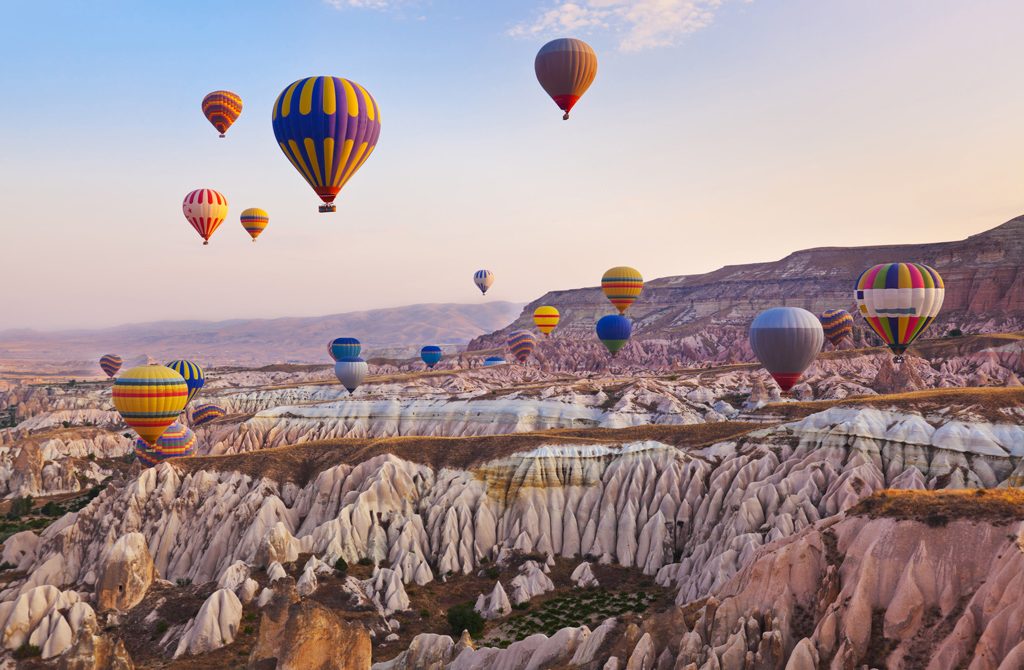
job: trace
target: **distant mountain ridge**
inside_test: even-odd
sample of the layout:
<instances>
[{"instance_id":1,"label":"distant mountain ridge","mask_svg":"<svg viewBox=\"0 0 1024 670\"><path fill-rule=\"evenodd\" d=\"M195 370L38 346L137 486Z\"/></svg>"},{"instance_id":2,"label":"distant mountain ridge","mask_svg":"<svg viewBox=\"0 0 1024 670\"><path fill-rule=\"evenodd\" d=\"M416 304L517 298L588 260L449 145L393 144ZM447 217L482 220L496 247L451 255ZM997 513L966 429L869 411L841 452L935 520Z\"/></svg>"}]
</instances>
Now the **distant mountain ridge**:
<instances>
[{"instance_id":1,"label":"distant mountain ridge","mask_svg":"<svg viewBox=\"0 0 1024 670\"><path fill-rule=\"evenodd\" d=\"M127 361L148 355L158 360L185 356L207 365L263 365L275 363L308 363L329 362L326 346L329 340L339 336L353 336L363 341L365 356L413 356L423 344L461 346L477 335L491 331L506 323L520 311L521 303L489 301L476 304L423 304L312 317L292 317L269 319L234 319L222 321L167 321L126 325L103 329L39 332L23 329L0 331L0 359L67 361L89 361L105 353L117 353Z\"/></svg>"},{"instance_id":2,"label":"distant mountain ridge","mask_svg":"<svg viewBox=\"0 0 1024 670\"><path fill-rule=\"evenodd\" d=\"M925 336L937 337L953 326L968 332L1016 331L1024 328L1024 215L994 228L959 241L909 245L887 245L849 248L829 247L797 251L778 261L729 266L704 274L664 277L647 282L639 299L626 313L634 322L634 339L619 356L625 362L664 365L751 359L746 337L751 320L760 310L782 305L802 307L818 314L828 308L844 308L855 314L853 286L861 272L874 264L897 261L921 262L936 268L944 279L946 292L942 313ZM509 330L532 327L532 312L538 305L549 304L559 309L563 318L555 332L557 340L541 343L540 356L551 368L599 368L606 357L593 335L594 322L603 315L615 312L598 287L548 293L526 305L519 317L505 328L472 340L468 350L488 349L502 345ZM871 344L872 340L862 320L857 318L856 342Z\"/></svg>"}]
</instances>

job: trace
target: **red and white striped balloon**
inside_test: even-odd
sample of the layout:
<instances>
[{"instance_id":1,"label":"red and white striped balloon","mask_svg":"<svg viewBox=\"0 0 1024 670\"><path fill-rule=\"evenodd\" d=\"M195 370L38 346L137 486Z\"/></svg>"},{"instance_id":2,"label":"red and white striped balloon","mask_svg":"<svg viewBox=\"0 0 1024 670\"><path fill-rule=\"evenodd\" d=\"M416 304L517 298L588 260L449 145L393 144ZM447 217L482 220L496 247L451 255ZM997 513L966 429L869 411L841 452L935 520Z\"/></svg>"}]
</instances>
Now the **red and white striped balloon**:
<instances>
[{"instance_id":1,"label":"red and white striped balloon","mask_svg":"<svg viewBox=\"0 0 1024 670\"><path fill-rule=\"evenodd\" d=\"M208 244L209 239L226 218L228 213L228 204L226 198L216 190L210 189L198 189L191 192L184 198L182 206L184 215L191 225L204 240L204 245Z\"/></svg>"}]
</instances>

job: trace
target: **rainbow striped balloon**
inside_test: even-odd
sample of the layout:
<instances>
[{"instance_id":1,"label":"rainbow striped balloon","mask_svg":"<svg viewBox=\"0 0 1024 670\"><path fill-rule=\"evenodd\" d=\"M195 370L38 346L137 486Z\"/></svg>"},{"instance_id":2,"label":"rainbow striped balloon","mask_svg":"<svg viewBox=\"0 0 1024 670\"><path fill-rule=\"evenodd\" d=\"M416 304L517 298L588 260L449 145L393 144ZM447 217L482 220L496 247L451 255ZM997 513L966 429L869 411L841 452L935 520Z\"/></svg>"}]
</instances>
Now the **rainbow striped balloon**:
<instances>
[{"instance_id":1,"label":"rainbow striped balloon","mask_svg":"<svg viewBox=\"0 0 1024 670\"><path fill-rule=\"evenodd\" d=\"M221 138L225 137L225 133L241 114L242 108L242 100L238 95L230 91L220 90L209 93L204 97L201 105L203 114L212 125L218 130Z\"/></svg>"},{"instance_id":2,"label":"rainbow striped balloon","mask_svg":"<svg viewBox=\"0 0 1024 670\"><path fill-rule=\"evenodd\" d=\"M902 361L902 355L906 350L937 317L944 299L944 283L938 272L929 266L916 263L887 263L876 265L864 271L857 281L855 295L860 313L872 328L894 353L896 362Z\"/></svg>"},{"instance_id":3,"label":"rainbow striped balloon","mask_svg":"<svg viewBox=\"0 0 1024 670\"><path fill-rule=\"evenodd\" d=\"M218 405L209 403L195 406L192 412L192 422L194 426L201 426L214 420L222 417L226 415L226 410Z\"/></svg>"},{"instance_id":4,"label":"rainbow striped balloon","mask_svg":"<svg viewBox=\"0 0 1024 670\"><path fill-rule=\"evenodd\" d=\"M190 361L184 360L176 360L167 364L167 367L179 373L185 381L188 387L188 394L186 405L193 400L205 383L205 377L203 369L198 365Z\"/></svg>"},{"instance_id":5,"label":"rainbow striped balloon","mask_svg":"<svg viewBox=\"0 0 1024 670\"><path fill-rule=\"evenodd\" d=\"M532 353L536 346L536 339L533 334L528 331L521 330L511 332L507 339L507 344L513 355L520 363L524 363Z\"/></svg>"},{"instance_id":6,"label":"rainbow striped balloon","mask_svg":"<svg viewBox=\"0 0 1024 670\"><path fill-rule=\"evenodd\" d=\"M151 446L141 439L136 440L134 448L137 459L146 467L151 467L164 460L192 455L195 451L197 440L192 430L178 423L174 423L157 439L155 444Z\"/></svg>"},{"instance_id":7,"label":"rainbow striped balloon","mask_svg":"<svg viewBox=\"0 0 1024 670\"><path fill-rule=\"evenodd\" d=\"M100 357L99 364L103 372L109 377L114 377L121 368L123 362L120 356L111 354L107 354Z\"/></svg>"},{"instance_id":8,"label":"rainbow striped balloon","mask_svg":"<svg viewBox=\"0 0 1024 670\"><path fill-rule=\"evenodd\" d=\"M258 208L249 208L242 211L240 218L242 226L251 237L254 243L257 238L269 224L269 215L265 210Z\"/></svg>"},{"instance_id":9,"label":"rainbow striped balloon","mask_svg":"<svg viewBox=\"0 0 1024 670\"><path fill-rule=\"evenodd\" d=\"M210 238L227 217L228 211L228 204L226 199L220 192L210 189L197 189L186 195L182 205L184 216L196 231L204 240L204 245L208 244Z\"/></svg>"},{"instance_id":10,"label":"rainbow striped balloon","mask_svg":"<svg viewBox=\"0 0 1024 670\"><path fill-rule=\"evenodd\" d=\"M176 419L186 404L188 397L188 387L181 375L167 367L159 365L148 365L133 368L122 374L115 382L112 392L114 405L128 426L134 429L147 444L153 444Z\"/></svg>"},{"instance_id":11,"label":"rainbow striped balloon","mask_svg":"<svg viewBox=\"0 0 1024 670\"><path fill-rule=\"evenodd\" d=\"M852 316L846 310L838 309L828 309L821 313L819 318L826 337L834 347L838 347L844 338L852 335L854 320Z\"/></svg>"},{"instance_id":12,"label":"rainbow striped balloon","mask_svg":"<svg viewBox=\"0 0 1024 670\"><path fill-rule=\"evenodd\" d=\"M619 266L610 269L604 273L601 284L603 292L608 299L618 310L621 315L632 305L641 293L643 286L643 279L639 272L634 268L623 266Z\"/></svg>"},{"instance_id":13,"label":"rainbow striped balloon","mask_svg":"<svg viewBox=\"0 0 1024 670\"><path fill-rule=\"evenodd\" d=\"M548 336L558 324L560 319L559 311L555 307L545 305L537 308L533 315L534 322L539 331Z\"/></svg>"},{"instance_id":14,"label":"rainbow striped balloon","mask_svg":"<svg viewBox=\"0 0 1024 670\"><path fill-rule=\"evenodd\" d=\"M380 111L373 97L359 84L346 79L329 76L317 76L298 80L287 86L274 103L272 117L273 132L283 153L325 204L319 208L321 212L335 211L334 201L339 192L369 157L377 144L381 129Z\"/></svg>"}]
</instances>

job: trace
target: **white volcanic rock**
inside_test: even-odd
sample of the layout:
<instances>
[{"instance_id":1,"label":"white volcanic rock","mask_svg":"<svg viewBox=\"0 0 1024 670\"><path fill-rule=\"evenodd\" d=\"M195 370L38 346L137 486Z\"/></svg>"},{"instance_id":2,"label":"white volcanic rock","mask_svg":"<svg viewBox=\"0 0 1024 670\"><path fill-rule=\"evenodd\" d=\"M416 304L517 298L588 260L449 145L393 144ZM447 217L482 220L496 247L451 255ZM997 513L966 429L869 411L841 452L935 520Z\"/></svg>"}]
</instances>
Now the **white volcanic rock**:
<instances>
[{"instance_id":1,"label":"white volcanic rock","mask_svg":"<svg viewBox=\"0 0 1024 670\"><path fill-rule=\"evenodd\" d=\"M250 572L249 566L243 561L236 561L223 570L217 581L217 587L220 589L226 589L237 592L240 587L248 580Z\"/></svg>"},{"instance_id":2,"label":"white volcanic rock","mask_svg":"<svg viewBox=\"0 0 1024 670\"><path fill-rule=\"evenodd\" d=\"M512 608L505 590L499 580L495 585L489 595L480 594L473 608L485 619L494 619L503 617L510 613Z\"/></svg>"},{"instance_id":3,"label":"white volcanic rock","mask_svg":"<svg viewBox=\"0 0 1024 670\"><path fill-rule=\"evenodd\" d=\"M511 591L510 597L512 604L516 605L524 603L536 596L555 589L554 584L535 561L530 560L524 562L520 569L520 574L513 578L510 583Z\"/></svg>"},{"instance_id":4,"label":"white volcanic rock","mask_svg":"<svg viewBox=\"0 0 1024 670\"><path fill-rule=\"evenodd\" d=\"M513 643L505 649L486 647L464 649L446 666L448 670L483 670L491 668L495 670L538 670L542 668L559 667L572 659L577 650L591 633L586 626L578 628L564 628L558 631L550 638L539 633Z\"/></svg>"},{"instance_id":5,"label":"white volcanic rock","mask_svg":"<svg viewBox=\"0 0 1024 670\"><path fill-rule=\"evenodd\" d=\"M279 562L275 561L266 567L266 571L269 583L273 584L277 580L287 577L287 573L283 567Z\"/></svg>"},{"instance_id":6,"label":"white volcanic rock","mask_svg":"<svg viewBox=\"0 0 1024 670\"><path fill-rule=\"evenodd\" d=\"M414 637L408 648L389 661L374 663L371 670L435 670L447 667L451 659L456 644L450 636L427 633L423 633Z\"/></svg>"},{"instance_id":7,"label":"white volcanic rock","mask_svg":"<svg viewBox=\"0 0 1024 670\"><path fill-rule=\"evenodd\" d=\"M15 566L18 570L22 570L33 561L40 538L33 531L21 531L10 536L4 541L2 554L0 554L0 562Z\"/></svg>"},{"instance_id":8,"label":"white volcanic rock","mask_svg":"<svg viewBox=\"0 0 1024 670\"><path fill-rule=\"evenodd\" d=\"M571 573L570 578L576 587L583 588L589 588L598 587L599 583L593 573L590 562L582 562Z\"/></svg>"},{"instance_id":9,"label":"white volcanic rock","mask_svg":"<svg viewBox=\"0 0 1024 670\"><path fill-rule=\"evenodd\" d=\"M410 606L410 601L403 584L401 572L395 570L377 567L372 577L364 582L366 592L372 594L372 599L382 616L387 617L395 612L408 610Z\"/></svg>"},{"instance_id":10,"label":"white volcanic rock","mask_svg":"<svg viewBox=\"0 0 1024 670\"><path fill-rule=\"evenodd\" d=\"M60 654L70 648L75 634L82 626L95 623L95 615L91 607L80 600L79 595L73 591L63 591L51 586L37 586L13 600L0 603L0 642L5 649L14 650L27 643L39 647L42 651L43 658L50 658Z\"/></svg>"},{"instance_id":11,"label":"white volcanic rock","mask_svg":"<svg viewBox=\"0 0 1024 670\"><path fill-rule=\"evenodd\" d=\"M187 623L181 638L174 653L174 659L187 654L192 655L208 652L232 643L240 625L242 613L242 604L232 590L222 588L214 592L203 604L196 616Z\"/></svg>"},{"instance_id":12,"label":"white volcanic rock","mask_svg":"<svg viewBox=\"0 0 1024 670\"><path fill-rule=\"evenodd\" d=\"M332 574L334 570L327 564L319 560L316 556L312 556L305 565L302 573L296 583L296 589L299 596L304 597L311 595L318 587L317 575Z\"/></svg>"},{"instance_id":13,"label":"white volcanic rock","mask_svg":"<svg viewBox=\"0 0 1024 670\"><path fill-rule=\"evenodd\" d=\"M147 546L145 537L141 533L133 532L121 536L111 547L104 557L95 590L97 606L101 611L106 610L128 611L142 600L154 579L154 565Z\"/></svg>"}]
</instances>

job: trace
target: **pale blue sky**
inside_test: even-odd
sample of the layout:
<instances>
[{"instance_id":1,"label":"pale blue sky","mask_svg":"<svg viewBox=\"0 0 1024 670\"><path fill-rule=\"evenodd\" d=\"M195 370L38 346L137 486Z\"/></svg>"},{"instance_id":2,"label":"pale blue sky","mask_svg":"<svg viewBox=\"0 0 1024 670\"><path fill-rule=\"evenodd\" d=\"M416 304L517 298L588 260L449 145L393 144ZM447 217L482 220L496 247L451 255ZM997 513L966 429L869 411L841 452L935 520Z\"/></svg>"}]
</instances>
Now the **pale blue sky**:
<instances>
[{"instance_id":1,"label":"pale blue sky","mask_svg":"<svg viewBox=\"0 0 1024 670\"><path fill-rule=\"evenodd\" d=\"M0 328L95 326L160 319L312 315L413 303L479 300L471 273L486 266L498 276L486 299L530 300L547 290L594 285L610 265L634 265L648 278L708 271L725 264L770 260L809 246L938 241L971 235L1021 213L1024 100L1019 42L1024 4L1016 1L889 0L723 1L643 0L512 1L251 0L244 2L24 2L1 9L0 205L4 215L0 251ZM378 149L340 195L336 215L319 215L317 198L278 150L269 124L272 101L294 79L319 73L347 77L369 89L383 112ZM533 54L549 37L581 36L598 50L598 78L566 124L534 79ZM206 248L181 215L180 198L198 186L218 189L230 199L230 216ZM202 95L219 87L239 92L245 111L223 141L198 110ZM257 244L250 244L237 215L251 205L268 209L272 223Z\"/></svg>"}]
</instances>

